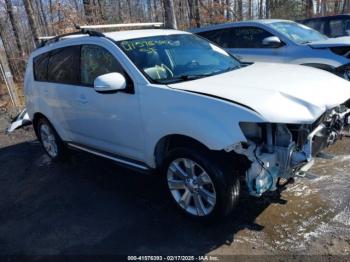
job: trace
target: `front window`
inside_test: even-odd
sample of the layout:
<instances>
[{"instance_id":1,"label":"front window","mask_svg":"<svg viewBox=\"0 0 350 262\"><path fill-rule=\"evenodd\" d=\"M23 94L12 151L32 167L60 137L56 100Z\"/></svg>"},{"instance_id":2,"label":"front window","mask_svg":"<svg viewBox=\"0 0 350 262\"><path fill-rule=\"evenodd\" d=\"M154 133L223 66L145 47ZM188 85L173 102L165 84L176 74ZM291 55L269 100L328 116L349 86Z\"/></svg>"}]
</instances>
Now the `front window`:
<instances>
[{"instance_id":1,"label":"front window","mask_svg":"<svg viewBox=\"0 0 350 262\"><path fill-rule=\"evenodd\" d=\"M164 84L186 81L196 79L226 72L240 67L240 63L222 49L207 41L191 34L178 34L174 35L165 35L134 39L121 41L116 44L123 50L132 61L147 78L154 82Z\"/></svg>"},{"instance_id":2,"label":"front window","mask_svg":"<svg viewBox=\"0 0 350 262\"><path fill-rule=\"evenodd\" d=\"M308 27L304 25L292 22L275 22L270 24L269 24L272 28L276 30L280 33L287 37L291 40L296 42L300 44L304 44L316 41L324 40L328 38L315 30Z\"/></svg>"}]
</instances>

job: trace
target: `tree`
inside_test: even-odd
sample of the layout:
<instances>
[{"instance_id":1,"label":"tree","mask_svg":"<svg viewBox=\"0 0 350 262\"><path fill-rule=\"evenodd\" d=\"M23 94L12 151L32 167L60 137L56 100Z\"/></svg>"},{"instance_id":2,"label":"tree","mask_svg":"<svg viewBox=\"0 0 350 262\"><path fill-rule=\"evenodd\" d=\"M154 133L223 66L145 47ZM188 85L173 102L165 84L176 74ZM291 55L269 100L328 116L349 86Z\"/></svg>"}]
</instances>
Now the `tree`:
<instances>
[{"instance_id":1,"label":"tree","mask_svg":"<svg viewBox=\"0 0 350 262\"><path fill-rule=\"evenodd\" d=\"M29 26L33 36L35 45L38 45L39 37L39 33L37 25L36 27L35 18L33 12L32 6L30 0L23 0L24 5L26 13L28 18Z\"/></svg>"},{"instance_id":2,"label":"tree","mask_svg":"<svg viewBox=\"0 0 350 262\"><path fill-rule=\"evenodd\" d=\"M237 8L236 13L237 11L237 16L239 20L243 20L243 5L242 1L244 0L237 0Z\"/></svg>"},{"instance_id":3,"label":"tree","mask_svg":"<svg viewBox=\"0 0 350 262\"><path fill-rule=\"evenodd\" d=\"M192 26L192 23L195 22L196 27L200 27L200 19L199 4L199 0L188 0L189 12L189 16L190 26Z\"/></svg>"},{"instance_id":4,"label":"tree","mask_svg":"<svg viewBox=\"0 0 350 262\"><path fill-rule=\"evenodd\" d=\"M259 19L262 19L263 17L263 0L259 0Z\"/></svg>"},{"instance_id":5,"label":"tree","mask_svg":"<svg viewBox=\"0 0 350 262\"><path fill-rule=\"evenodd\" d=\"M350 11L350 0L344 0L342 9L342 13L345 13Z\"/></svg>"},{"instance_id":6,"label":"tree","mask_svg":"<svg viewBox=\"0 0 350 262\"><path fill-rule=\"evenodd\" d=\"M312 17L313 15L313 0L306 0L306 6L305 4L306 8L305 10L306 12L306 17Z\"/></svg>"},{"instance_id":7,"label":"tree","mask_svg":"<svg viewBox=\"0 0 350 262\"><path fill-rule=\"evenodd\" d=\"M172 0L163 0L165 15L165 26L166 28L170 28L177 29L177 23L175 15L174 5L174 1Z\"/></svg>"},{"instance_id":8,"label":"tree","mask_svg":"<svg viewBox=\"0 0 350 262\"><path fill-rule=\"evenodd\" d=\"M270 10L271 4L270 0L266 0L265 5L265 18L268 18L266 19L270 18Z\"/></svg>"},{"instance_id":9,"label":"tree","mask_svg":"<svg viewBox=\"0 0 350 262\"><path fill-rule=\"evenodd\" d=\"M15 39L16 46L21 56L24 54L23 49L21 45L19 35L19 31L17 23L15 20L14 15L14 11L11 0L5 0L6 8L10 21Z\"/></svg>"},{"instance_id":10,"label":"tree","mask_svg":"<svg viewBox=\"0 0 350 262\"><path fill-rule=\"evenodd\" d=\"M93 22L93 11L92 0L83 0L84 12L86 21L88 24L92 24Z\"/></svg>"}]
</instances>

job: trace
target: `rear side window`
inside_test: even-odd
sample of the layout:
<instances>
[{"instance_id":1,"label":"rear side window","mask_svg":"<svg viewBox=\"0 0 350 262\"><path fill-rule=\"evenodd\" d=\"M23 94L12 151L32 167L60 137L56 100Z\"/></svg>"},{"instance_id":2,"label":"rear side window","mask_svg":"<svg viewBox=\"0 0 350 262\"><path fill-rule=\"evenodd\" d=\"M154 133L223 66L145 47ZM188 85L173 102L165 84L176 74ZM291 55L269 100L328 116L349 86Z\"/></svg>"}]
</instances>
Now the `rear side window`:
<instances>
[{"instance_id":1,"label":"rear side window","mask_svg":"<svg viewBox=\"0 0 350 262\"><path fill-rule=\"evenodd\" d=\"M235 28L230 28L212 31L210 32L200 33L200 35L216 43L224 48L267 48L262 43L264 38L272 36L272 34L260 28L254 27L237 27Z\"/></svg>"},{"instance_id":2,"label":"rear side window","mask_svg":"<svg viewBox=\"0 0 350 262\"><path fill-rule=\"evenodd\" d=\"M224 48L230 48L230 38L228 29L219 29L221 30L206 31L208 32L199 33L199 35L219 45Z\"/></svg>"},{"instance_id":3,"label":"rear side window","mask_svg":"<svg viewBox=\"0 0 350 262\"><path fill-rule=\"evenodd\" d=\"M67 84L79 84L80 82L79 64L80 58L80 46L69 46L71 47L66 47L55 50L51 52L48 67L48 81L53 82Z\"/></svg>"},{"instance_id":4,"label":"rear side window","mask_svg":"<svg viewBox=\"0 0 350 262\"><path fill-rule=\"evenodd\" d=\"M231 48L267 48L262 43L265 38L272 36L272 34L260 28L254 27L239 27L235 28L231 28L230 30L230 34L232 39L231 44Z\"/></svg>"},{"instance_id":5,"label":"rear side window","mask_svg":"<svg viewBox=\"0 0 350 262\"><path fill-rule=\"evenodd\" d=\"M49 53L44 53L34 58L33 61L34 77L35 81L47 81L47 72L49 56Z\"/></svg>"},{"instance_id":6,"label":"rear side window","mask_svg":"<svg viewBox=\"0 0 350 262\"><path fill-rule=\"evenodd\" d=\"M95 45L83 45L81 49L81 84L89 86L93 86L95 78L101 75L109 73L116 72L124 74L122 67L116 59L112 54L102 47Z\"/></svg>"},{"instance_id":7,"label":"rear side window","mask_svg":"<svg viewBox=\"0 0 350 262\"><path fill-rule=\"evenodd\" d=\"M304 24L309 27L314 29L324 34L325 32L325 20L317 19L318 20L314 19L316 20L310 20L305 22Z\"/></svg>"},{"instance_id":8,"label":"rear side window","mask_svg":"<svg viewBox=\"0 0 350 262\"><path fill-rule=\"evenodd\" d=\"M338 37L350 35L350 20L348 19L331 19L329 22L330 37Z\"/></svg>"}]
</instances>

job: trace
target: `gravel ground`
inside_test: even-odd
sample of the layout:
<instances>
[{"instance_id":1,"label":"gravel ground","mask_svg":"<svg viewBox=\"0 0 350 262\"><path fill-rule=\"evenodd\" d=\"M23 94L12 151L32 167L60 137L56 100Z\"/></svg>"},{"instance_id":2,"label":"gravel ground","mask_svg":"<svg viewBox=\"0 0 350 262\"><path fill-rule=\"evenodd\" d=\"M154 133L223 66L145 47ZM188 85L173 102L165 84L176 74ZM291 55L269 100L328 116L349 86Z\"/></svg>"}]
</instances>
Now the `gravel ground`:
<instances>
[{"instance_id":1,"label":"gravel ground","mask_svg":"<svg viewBox=\"0 0 350 262\"><path fill-rule=\"evenodd\" d=\"M52 163L42 150L30 127L25 130L19 130L10 135L0 134L0 191L2 195L0 199L0 254L11 255L15 254L38 255L97 255L101 254L144 255L192 254L205 255L279 255L283 260L287 258L293 259L297 255L327 255L326 261L335 256L339 261L350 261L350 139L345 138L328 151L335 156L329 160L319 159L306 178L297 178L293 184L289 184L279 197L267 196L260 198L243 196L235 213L225 220L213 225L199 225L187 220L178 214L164 197L158 177L139 174L119 167L109 161L97 158L87 154L74 152L66 163ZM8 119L2 115L0 119L0 131L6 126ZM266 261L271 259L265 256Z\"/></svg>"}]
</instances>

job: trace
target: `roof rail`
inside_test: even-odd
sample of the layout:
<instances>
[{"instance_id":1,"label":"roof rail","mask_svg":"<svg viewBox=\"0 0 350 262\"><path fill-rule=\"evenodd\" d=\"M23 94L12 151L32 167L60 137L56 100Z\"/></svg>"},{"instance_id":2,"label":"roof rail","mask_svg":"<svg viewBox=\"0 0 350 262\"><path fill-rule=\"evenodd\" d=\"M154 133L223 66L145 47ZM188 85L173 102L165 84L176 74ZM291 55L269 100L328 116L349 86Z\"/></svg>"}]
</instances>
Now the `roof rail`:
<instances>
[{"instance_id":1,"label":"roof rail","mask_svg":"<svg viewBox=\"0 0 350 262\"><path fill-rule=\"evenodd\" d=\"M67 36L76 35L87 34L90 36L104 37L104 35L103 33L91 30L83 29L83 28L79 31L77 31L54 36L46 36L38 37L39 45L39 47L42 47L49 43L56 42L60 40L62 38Z\"/></svg>"},{"instance_id":2,"label":"roof rail","mask_svg":"<svg viewBox=\"0 0 350 262\"><path fill-rule=\"evenodd\" d=\"M79 30L79 31L72 32L54 36L46 36L38 37L39 45L39 47L42 47L49 43L56 42L60 40L62 38L67 36L83 34L87 34L90 36L104 37L105 35L103 33L96 31L90 29L96 29L117 28L123 28L142 27L161 28L164 24L160 22L155 22L153 23L137 23L115 24L93 25L75 25L75 28Z\"/></svg>"},{"instance_id":3,"label":"roof rail","mask_svg":"<svg viewBox=\"0 0 350 262\"><path fill-rule=\"evenodd\" d=\"M111 24L93 25L76 25L76 28L79 29L97 29L116 28L123 28L142 27L161 28L164 24L160 22L155 22L153 23L134 23L116 24Z\"/></svg>"}]
</instances>

